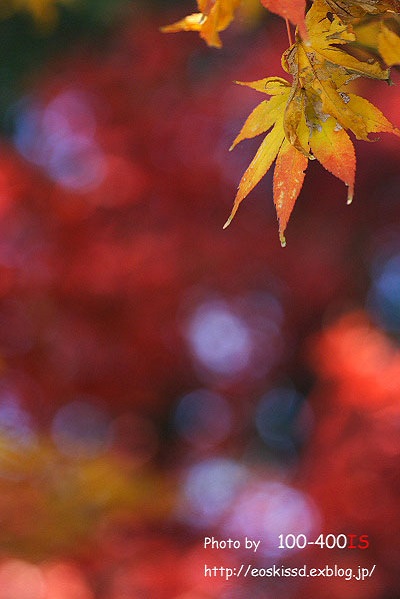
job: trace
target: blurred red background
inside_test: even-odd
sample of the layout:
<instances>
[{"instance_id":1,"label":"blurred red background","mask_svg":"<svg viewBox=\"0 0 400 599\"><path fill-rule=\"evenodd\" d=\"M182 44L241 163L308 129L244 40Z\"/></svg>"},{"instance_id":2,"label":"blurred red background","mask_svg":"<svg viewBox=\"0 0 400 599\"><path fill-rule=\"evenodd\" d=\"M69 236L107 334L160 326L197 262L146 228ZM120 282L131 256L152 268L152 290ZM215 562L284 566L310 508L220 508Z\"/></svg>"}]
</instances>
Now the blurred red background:
<instances>
[{"instance_id":1,"label":"blurred red background","mask_svg":"<svg viewBox=\"0 0 400 599\"><path fill-rule=\"evenodd\" d=\"M13 124L1 144L0 171L0 599L141 599L266 598L395 599L399 585L399 485L400 297L399 142L384 135L377 144L357 143L358 168L354 204L346 207L346 189L317 164L312 163L287 232L288 248L280 248L269 175L250 195L229 230L222 230L242 173L258 144L256 139L228 154L228 147L257 99L257 94L232 83L281 73L280 57L286 46L285 25L275 16L245 24L244 19L224 34L224 50L210 50L194 35L162 36L157 27L178 17L181 6L161 9L130 6L100 40L77 40L25 77L23 92L7 111ZM205 578L204 565L236 567L251 561L255 567L339 564L342 568L377 567L369 581L332 579ZM320 533L368 535L370 548L279 550L277 537L291 533L316 538ZM397 125L399 95L397 89L367 82L361 89ZM204 537L241 538L261 539L259 552L204 549Z\"/></svg>"}]
</instances>

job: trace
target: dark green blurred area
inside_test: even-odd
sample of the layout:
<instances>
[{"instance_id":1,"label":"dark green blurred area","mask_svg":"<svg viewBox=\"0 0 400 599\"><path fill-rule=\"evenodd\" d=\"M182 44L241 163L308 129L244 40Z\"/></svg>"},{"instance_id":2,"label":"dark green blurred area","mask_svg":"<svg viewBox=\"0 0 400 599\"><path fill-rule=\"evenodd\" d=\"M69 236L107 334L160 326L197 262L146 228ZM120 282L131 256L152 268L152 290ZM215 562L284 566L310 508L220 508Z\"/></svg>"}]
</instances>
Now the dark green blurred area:
<instances>
[{"instance_id":1,"label":"dark green blurred area","mask_svg":"<svg viewBox=\"0 0 400 599\"><path fill-rule=\"evenodd\" d=\"M173 5L185 4L184 0L149 0L145 2L134 0L71 0L67 4L54 3L57 16L53 23L49 25L41 23L27 10L21 10L3 16L0 20L0 37L1 41L0 64L0 132L8 136L12 131L12 120L9 115L9 109L23 92L25 87L34 75L48 62L59 55L74 43L89 44L102 44L111 28L125 19L128 14L141 16L144 11L149 12L159 10L163 11Z\"/></svg>"}]
</instances>

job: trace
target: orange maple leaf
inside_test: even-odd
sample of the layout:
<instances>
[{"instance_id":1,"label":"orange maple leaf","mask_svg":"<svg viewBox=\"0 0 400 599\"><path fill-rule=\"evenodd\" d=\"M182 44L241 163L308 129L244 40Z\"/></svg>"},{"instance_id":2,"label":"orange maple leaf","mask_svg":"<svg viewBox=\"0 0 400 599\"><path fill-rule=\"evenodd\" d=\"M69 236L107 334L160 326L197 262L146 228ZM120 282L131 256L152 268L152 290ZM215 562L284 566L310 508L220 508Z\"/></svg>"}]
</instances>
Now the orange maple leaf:
<instances>
[{"instance_id":1,"label":"orange maple leaf","mask_svg":"<svg viewBox=\"0 0 400 599\"><path fill-rule=\"evenodd\" d=\"M261 0L262 5L270 11L280 16L285 19L288 19L293 25L298 26L300 32L303 37L306 37L305 21L304 20L306 4L306 0Z\"/></svg>"}]
</instances>

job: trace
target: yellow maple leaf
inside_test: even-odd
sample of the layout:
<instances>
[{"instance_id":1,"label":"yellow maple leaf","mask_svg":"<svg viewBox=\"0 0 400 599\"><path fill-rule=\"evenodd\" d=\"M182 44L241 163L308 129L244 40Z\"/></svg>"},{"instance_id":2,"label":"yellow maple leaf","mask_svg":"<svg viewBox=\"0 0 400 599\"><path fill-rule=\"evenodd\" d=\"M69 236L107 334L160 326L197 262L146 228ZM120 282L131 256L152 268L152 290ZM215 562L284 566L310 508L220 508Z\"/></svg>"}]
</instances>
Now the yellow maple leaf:
<instances>
[{"instance_id":1,"label":"yellow maple leaf","mask_svg":"<svg viewBox=\"0 0 400 599\"><path fill-rule=\"evenodd\" d=\"M288 140L300 150L307 154L309 150L306 140L306 134L304 126L304 116L311 135L327 128L325 124L330 117L334 117L336 125L352 131L357 138L369 141L369 133L383 131L398 134L398 130L389 123L378 109L365 100L352 94L346 93L345 85L355 77L364 76L384 80L389 80L389 71L382 68L377 60L361 61L347 53L344 46L355 39L354 33L337 17L326 12L327 6L325 0L315 0L306 17L306 22L309 33L306 42L299 39L284 55L282 64L286 71L292 74L293 78L292 92L286 109L285 130ZM344 135L338 134L335 138L337 143Z\"/></svg>"},{"instance_id":2,"label":"yellow maple leaf","mask_svg":"<svg viewBox=\"0 0 400 599\"><path fill-rule=\"evenodd\" d=\"M345 82L344 77L348 79L352 77L361 76L384 80L389 80L389 72L381 67L378 61L373 59L363 61L356 58L346 51L345 45L355 41L356 37L350 25L344 24L335 14L328 17L326 0L315 0L306 17L306 24L308 32L308 40L300 43L306 55L308 66L317 76L320 66L323 70L322 78L330 78L341 77L339 86Z\"/></svg>"},{"instance_id":3,"label":"yellow maple leaf","mask_svg":"<svg viewBox=\"0 0 400 599\"><path fill-rule=\"evenodd\" d=\"M370 141L369 134L377 132L386 132L400 136L400 131L389 122L379 109L363 98L345 90L345 86L351 79L362 75L379 79L388 79L389 73L377 61L365 63L348 54L342 46L355 39L353 33L337 17L327 14L326 0L316 0L306 17L309 34L305 42L299 38L284 55L282 65L293 77L292 84L280 77L271 77L253 82L240 83L273 97L255 107L233 143L232 148L242 140L268 132L252 161L240 181L232 211L224 227L230 224L240 204L276 161L273 186L274 200L279 222L279 234L282 245L286 244L284 234L287 223L302 186L308 159L317 159L324 167L348 186L347 203L352 202L356 165L354 146L346 130L350 131L359 139Z\"/></svg>"},{"instance_id":4,"label":"yellow maple leaf","mask_svg":"<svg viewBox=\"0 0 400 599\"><path fill-rule=\"evenodd\" d=\"M284 111L290 92L290 88L286 87L285 92L268 101L261 103L262 109L259 113L256 108L247 120L241 132L234 142L234 145L243 139L253 137L271 128L271 130L264 139L255 156L246 170L241 179L235 199L232 211L224 227L225 228L230 224L240 204L243 200L262 178L270 168L276 157L284 140L285 136L283 125L284 115ZM255 126L258 114L263 115L265 111L267 112L271 108L271 116L265 121L261 121L259 129Z\"/></svg>"},{"instance_id":5,"label":"yellow maple leaf","mask_svg":"<svg viewBox=\"0 0 400 599\"><path fill-rule=\"evenodd\" d=\"M360 18L366 15L373 15L382 14L386 12L400 12L400 0L325 0L333 14L334 12L341 20L345 22Z\"/></svg>"},{"instance_id":6,"label":"yellow maple leaf","mask_svg":"<svg viewBox=\"0 0 400 599\"><path fill-rule=\"evenodd\" d=\"M400 37L393 30L386 26L383 21L380 25L380 30L377 37L378 41L378 50L381 56L385 62L388 66L399 65L400 63Z\"/></svg>"},{"instance_id":7,"label":"yellow maple leaf","mask_svg":"<svg viewBox=\"0 0 400 599\"><path fill-rule=\"evenodd\" d=\"M376 18L368 19L356 25L354 29L356 36L357 45L367 52L373 55L379 54L388 67L400 64L400 38L399 34L400 22L400 15L387 15Z\"/></svg>"},{"instance_id":8,"label":"yellow maple leaf","mask_svg":"<svg viewBox=\"0 0 400 599\"><path fill-rule=\"evenodd\" d=\"M317 67L309 65L309 58L306 54L301 43L296 50L297 67L299 71L298 80L295 79L294 92L291 103L301 92L305 97L306 106L305 111L308 127L312 130L317 128L325 121L328 116L333 116L342 127L351 130L359 140L369 141L369 134L373 131L369 130L368 116L372 111L379 112L372 104L362 105L360 110L354 108L355 101L351 101L352 95L346 92L342 86L337 86L335 79L325 75L322 66ZM285 124L287 135L290 140L297 137L301 124L302 114L299 113L297 121L293 119ZM391 132L396 132L393 126ZM383 121L379 116L378 121Z\"/></svg>"},{"instance_id":9,"label":"yellow maple leaf","mask_svg":"<svg viewBox=\"0 0 400 599\"><path fill-rule=\"evenodd\" d=\"M256 107L249 116L237 137L235 139L230 148L231 151L241 140L254 137L269 130L274 125L282 111L290 93L290 84L285 80L281 78L270 78L259 81L253 82L236 82L241 85L246 85L255 89L273 96L270 100L261 102Z\"/></svg>"},{"instance_id":10,"label":"yellow maple leaf","mask_svg":"<svg viewBox=\"0 0 400 599\"><path fill-rule=\"evenodd\" d=\"M334 116L341 126L352 130L357 138L367 140L369 132L362 114L355 113L348 104L349 99L343 87L354 78L362 76L385 80L389 78L389 71L382 68L377 60L361 61L347 53L344 48L345 44L355 40L355 34L335 16L327 14L327 5L325 0L316 0L307 14L306 21L309 32L307 41L299 40L283 55L282 64L285 70L293 76L292 91L286 111L286 117L284 125L286 136L295 147L307 155L308 151L306 125L310 130L318 128L330 116Z\"/></svg>"},{"instance_id":11,"label":"yellow maple leaf","mask_svg":"<svg viewBox=\"0 0 400 599\"><path fill-rule=\"evenodd\" d=\"M274 200L279 221L279 233L282 246L286 244L284 233L289 217L302 186L304 178L304 172L308 163L308 159L286 140L284 127L285 111L291 92L291 86L284 78L272 77L257 81L242 84L272 96L270 100L261 102L249 116L231 148L244 139L251 138L270 130L264 139L251 163L242 176L231 213L223 228L230 224L240 204L244 199L263 177L276 159L276 164L274 176Z\"/></svg>"},{"instance_id":12,"label":"yellow maple leaf","mask_svg":"<svg viewBox=\"0 0 400 599\"><path fill-rule=\"evenodd\" d=\"M204 39L209 46L220 48L222 44L219 33L227 28L233 20L235 11L242 0L197 0L197 3L199 12L186 16L185 18L174 23L160 28L163 33L173 33L181 31L198 31L202 39Z\"/></svg>"}]
</instances>

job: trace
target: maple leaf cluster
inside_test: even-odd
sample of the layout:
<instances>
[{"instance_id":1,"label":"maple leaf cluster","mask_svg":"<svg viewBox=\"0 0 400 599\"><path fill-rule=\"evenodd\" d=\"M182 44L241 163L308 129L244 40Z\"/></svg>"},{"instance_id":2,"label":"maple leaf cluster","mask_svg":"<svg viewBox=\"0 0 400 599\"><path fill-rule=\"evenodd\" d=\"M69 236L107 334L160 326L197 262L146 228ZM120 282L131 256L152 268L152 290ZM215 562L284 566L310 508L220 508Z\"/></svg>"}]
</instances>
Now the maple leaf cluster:
<instances>
[{"instance_id":1,"label":"maple leaf cluster","mask_svg":"<svg viewBox=\"0 0 400 599\"><path fill-rule=\"evenodd\" d=\"M261 0L262 5L286 19L291 45L282 55L282 67L291 77L290 81L280 77L268 77L254 82L239 82L269 96L253 110L231 147L243 140L267 133L256 154L241 179L231 213L224 227L229 225L241 203L275 163L273 182L274 201L278 218L281 246L286 245L285 230L293 208L301 190L309 160L318 160L322 166L345 183L348 187L347 203L353 200L356 165L354 145L347 131L351 132L358 140L371 141L370 134L381 132L400 135L400 131L369 101L351 91L350 82L361 77L390 82L389 67L400 63L400 2L396 0L381 1L375 0L314 0L307 12L305 0ZM231 23L240 2L236 0L198 0L199 12L164 28L165 33L186 30L199 31L202 38L211 46L221 47L219 33ZM296 26L294 44L291 38L290 23Z\"/></svg>"}]
</instances>

